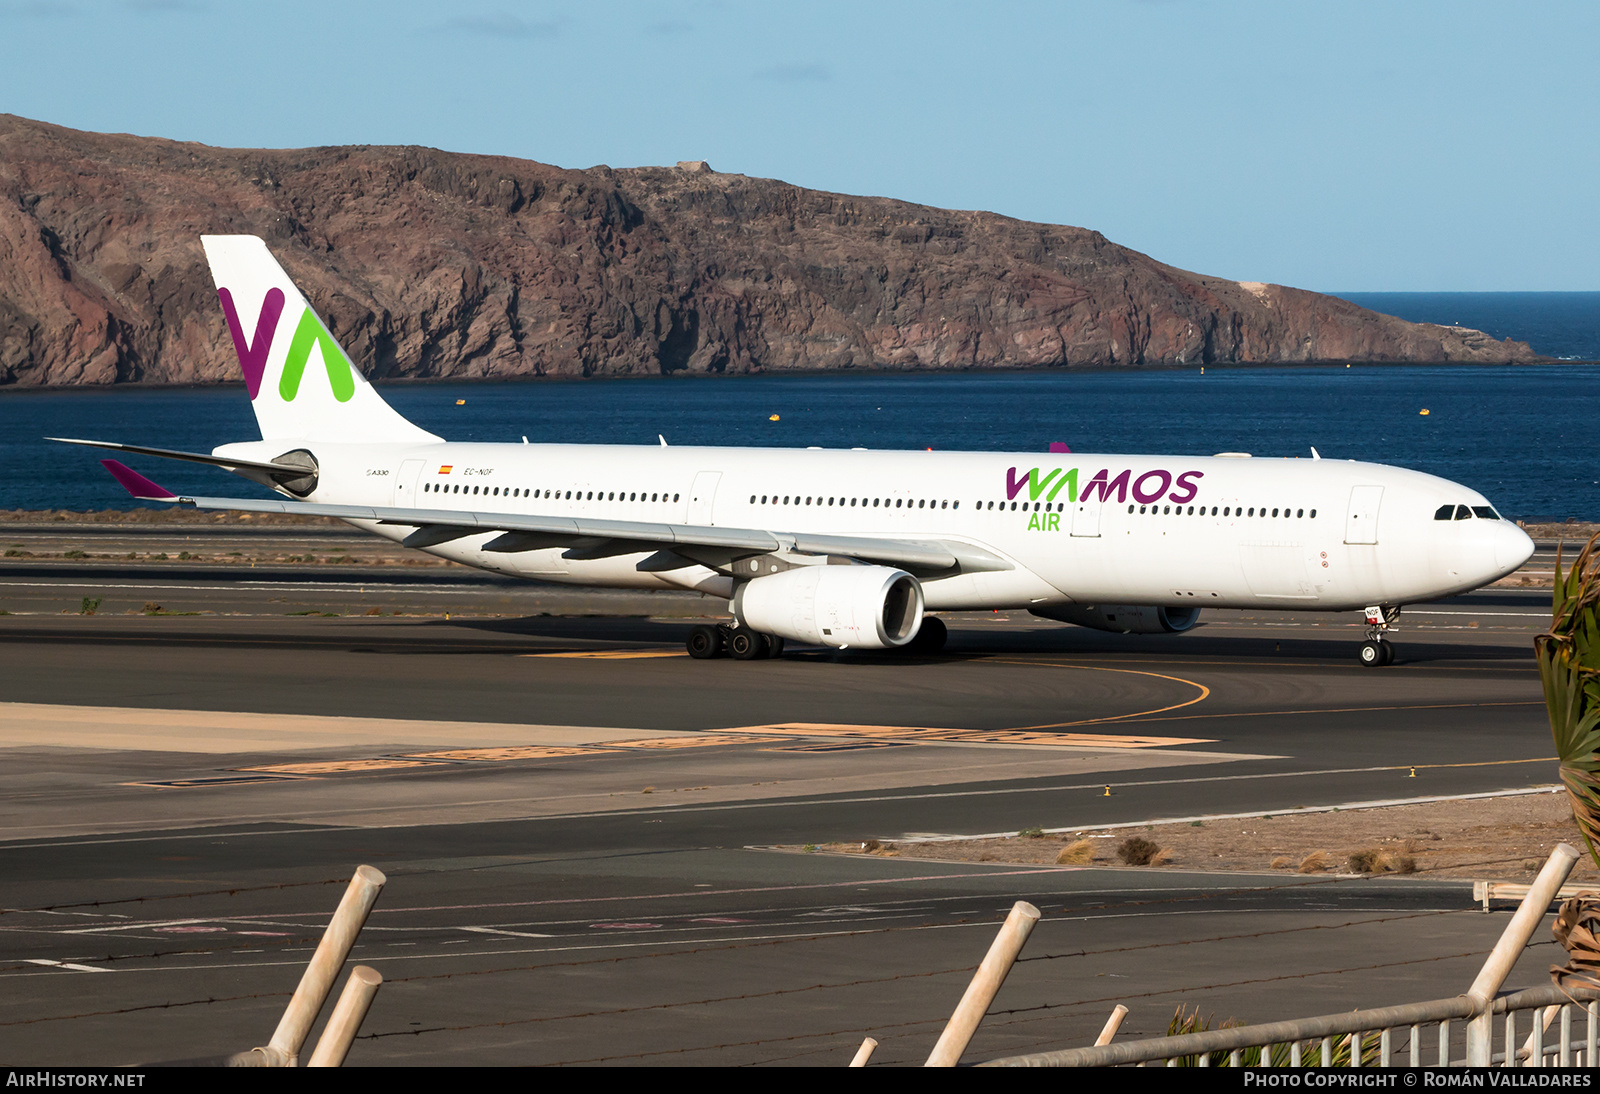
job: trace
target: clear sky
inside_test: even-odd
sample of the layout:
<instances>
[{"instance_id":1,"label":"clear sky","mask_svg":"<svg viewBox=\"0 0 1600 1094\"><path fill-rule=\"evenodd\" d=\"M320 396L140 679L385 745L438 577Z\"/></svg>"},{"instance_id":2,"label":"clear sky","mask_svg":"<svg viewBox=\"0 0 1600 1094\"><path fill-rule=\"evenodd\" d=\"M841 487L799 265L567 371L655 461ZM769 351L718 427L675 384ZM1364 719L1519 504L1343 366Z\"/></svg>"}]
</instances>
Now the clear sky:
<instances>
[{"instance_id":1,"label":"clear sky","mask_svg":"<svg viewBox=\"0 0 1600 1094\"><path fill-rule=\"evenodd\" d=\"M569 167L710 161L714 168L841 192L879 195L1098 229L1113 240L1190 270L1327 291L1600 290L1600 78L1600 4L1585 2L1142 0L953 3L870 0L555 2L506 0L236 3L208 0L0 0L0 110L68 126L250 147L401 143L524 157Z\"/></svg>"}]
</instances>

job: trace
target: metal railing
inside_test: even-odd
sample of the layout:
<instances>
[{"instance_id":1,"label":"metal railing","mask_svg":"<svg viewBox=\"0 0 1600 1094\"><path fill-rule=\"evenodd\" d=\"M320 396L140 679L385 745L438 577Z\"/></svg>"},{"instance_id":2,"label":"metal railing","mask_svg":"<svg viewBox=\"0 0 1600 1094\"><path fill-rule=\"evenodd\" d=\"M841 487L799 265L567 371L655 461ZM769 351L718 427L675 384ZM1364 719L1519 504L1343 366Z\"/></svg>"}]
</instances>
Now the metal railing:
<instances>
[{"instance_id":1,"label":"metal railing","mask_svg":"<svg viewBox=\"0 0 1600 1094\"><path fill-rule=\"evenodd\" d=\"M1453 1020L1475 1017L1466 995L1446 999L1251 1026L1232 1027L1188 1034L998 1059L981 1066L1153 1066L1337 1066L1364 1067L1467 1065L1466 1028ZM1486 1014L1503 1018L1499 1051L1491 1051L1487 1065L1504 1065L1508 1043L1518 1066L1595 1066L1600 1018L1600 992L1575 991L1576 1002L1553 984L1494 999ZM1533 1026L1523 1043L1517 1043L1518 1029L1526 1031ZM1575 1017L1584 1015L1581 1030Z\"/></svg>"},{"instance_id":2,"label":"metal railing","mask_svg":"<svg viewBox=\"0 0 1600 1094\"><path fill-rule=\"evenodd\" d=\"M1185 1034L1015 1056L988 1061L984 1066L1312 1066L1375 1067L1438 1065L1517 1066L1596 1066L1600 1021L1600 991L1544 986L1500 995L1504 981L1570 873L1579 853L1564 843L1553 851L1468 991L1452 998L1249 1026L1235 1026ZM1519 1030L1529 1030L1519 1044Z\"/></svg>"}]
</instances>

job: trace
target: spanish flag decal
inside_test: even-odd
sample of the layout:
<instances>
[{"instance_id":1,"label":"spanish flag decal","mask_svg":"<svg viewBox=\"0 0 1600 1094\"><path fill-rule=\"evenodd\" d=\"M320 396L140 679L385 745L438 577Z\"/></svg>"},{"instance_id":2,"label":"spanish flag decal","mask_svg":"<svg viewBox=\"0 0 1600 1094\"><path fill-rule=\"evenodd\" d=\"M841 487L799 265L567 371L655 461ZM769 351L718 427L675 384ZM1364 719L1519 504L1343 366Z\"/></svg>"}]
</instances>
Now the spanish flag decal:
<instances>
[{"instance_id":1,"label":"spanish flag decal","mask_svg":"<svg viewBox=\"0 0 1600 1094\"><path fill-rule=\"evenodd\" d=\"M437 474L446 475L452 471L453 465L441 465Z\"/></svg>"}]
</instances>

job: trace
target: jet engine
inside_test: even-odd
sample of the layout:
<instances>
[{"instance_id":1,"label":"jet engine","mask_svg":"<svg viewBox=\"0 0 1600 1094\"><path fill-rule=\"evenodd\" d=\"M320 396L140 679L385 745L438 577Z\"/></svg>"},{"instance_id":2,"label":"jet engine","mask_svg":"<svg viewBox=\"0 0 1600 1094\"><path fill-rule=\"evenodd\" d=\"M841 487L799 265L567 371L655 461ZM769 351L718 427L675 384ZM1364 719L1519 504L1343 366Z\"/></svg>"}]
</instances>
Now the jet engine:
<instances>
[{"instance_id":1,"label":"jet engine","mask_svg":"<svg viewBox=\"0 0 1600 1094\"><path fill-rule=\"evenodd\" d=\"M1080 604L1070 603L1031 609L1031 613L1041 617L1104 631L1131 634L1181 633L1193 627L1199 619L1200 607L1172 607Z\"/></svg>"},{"instance_id":2,"label":"jet engine","mask_svg":"<svg viewBox=\"0 0 1600 1094\"><path fill-rule=\"evenodd\" d=\"M736 591L731 607L740 624L753 630L793 640L839 648L879 649L904 647L916 636L923 620L924 598L920 583L909 574L886 566L817 565L800 567L743 582Z\"/></svg>"}]
</instances>

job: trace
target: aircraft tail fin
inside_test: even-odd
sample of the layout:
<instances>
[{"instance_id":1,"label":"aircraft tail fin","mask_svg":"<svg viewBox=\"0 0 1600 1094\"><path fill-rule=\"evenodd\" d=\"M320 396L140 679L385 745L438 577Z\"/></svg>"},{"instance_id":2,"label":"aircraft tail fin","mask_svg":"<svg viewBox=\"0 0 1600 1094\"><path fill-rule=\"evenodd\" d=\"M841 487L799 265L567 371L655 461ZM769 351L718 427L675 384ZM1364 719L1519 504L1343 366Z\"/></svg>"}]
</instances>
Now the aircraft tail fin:
<instances>
[{"instance_id":1,"label":"aircraft tail fin","mask_svg":"<svg viewBox=\"0 0 1600 1094\"><path fill-rule=\"evenodd\" d=\"M201 238L263 439L312 439L366 442L429 442L441 439L409 422L389 406L367 382L261 240L254 236L201 236Z\"/></svg>"}]
</instances>

